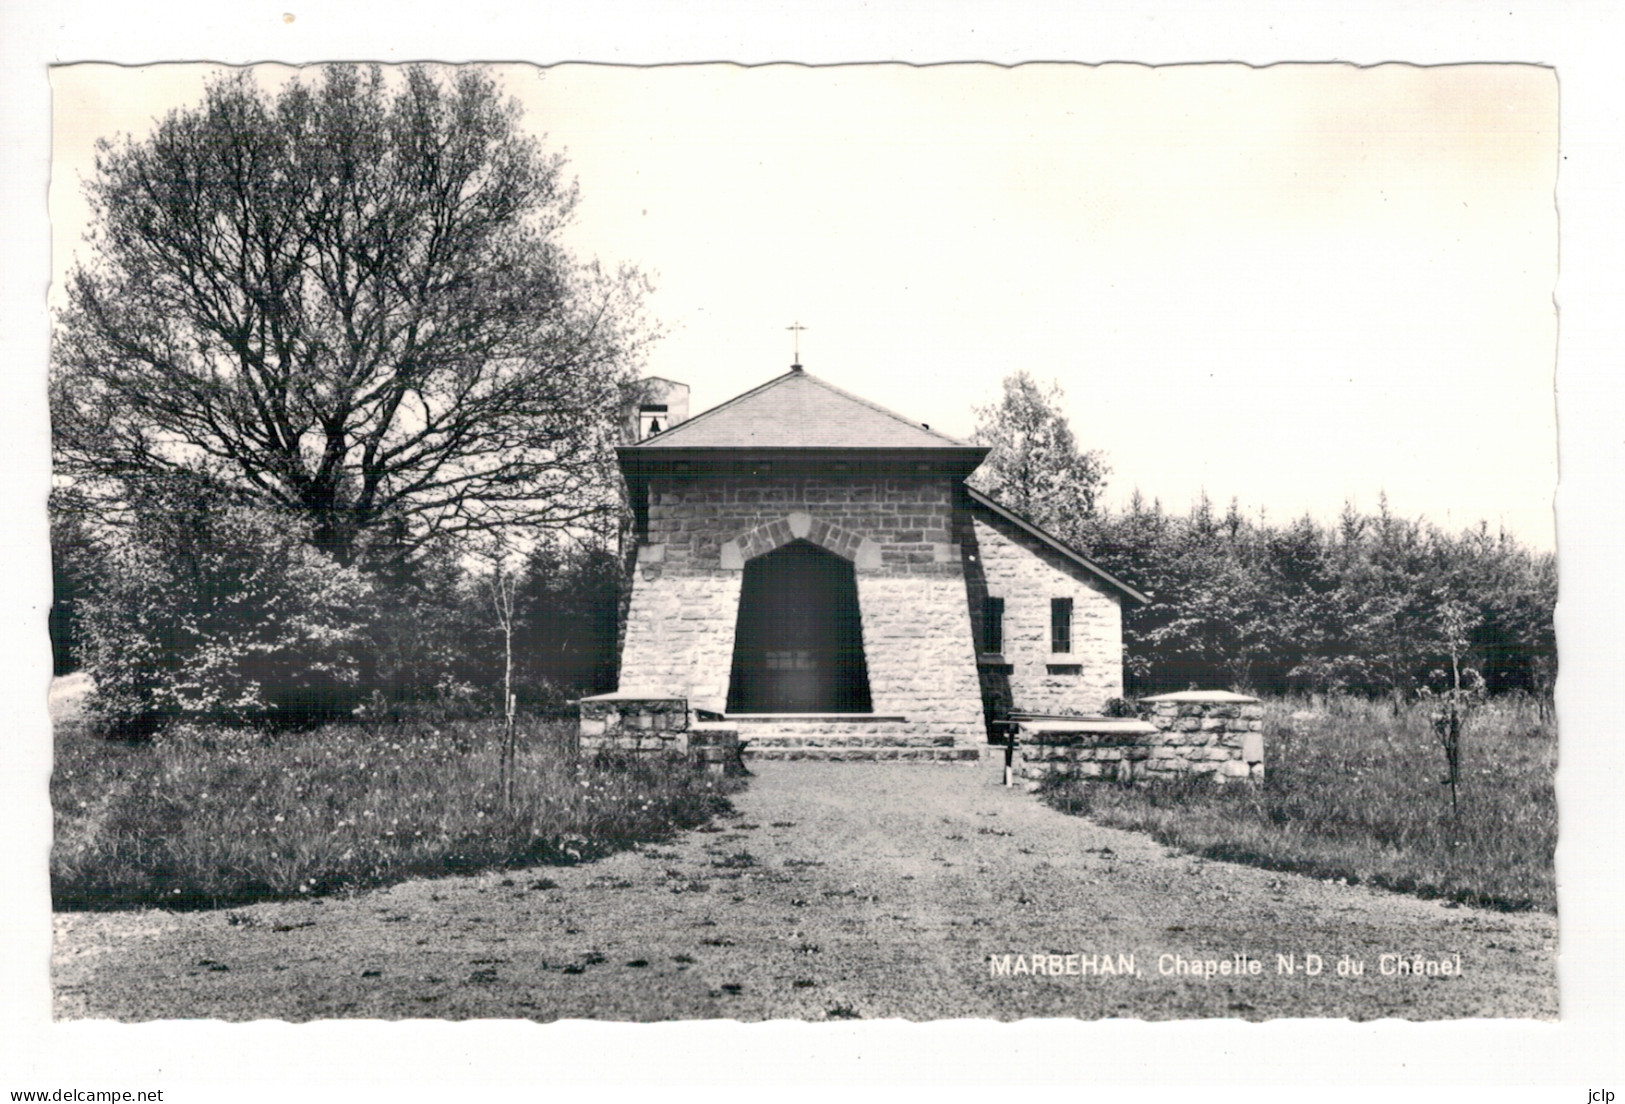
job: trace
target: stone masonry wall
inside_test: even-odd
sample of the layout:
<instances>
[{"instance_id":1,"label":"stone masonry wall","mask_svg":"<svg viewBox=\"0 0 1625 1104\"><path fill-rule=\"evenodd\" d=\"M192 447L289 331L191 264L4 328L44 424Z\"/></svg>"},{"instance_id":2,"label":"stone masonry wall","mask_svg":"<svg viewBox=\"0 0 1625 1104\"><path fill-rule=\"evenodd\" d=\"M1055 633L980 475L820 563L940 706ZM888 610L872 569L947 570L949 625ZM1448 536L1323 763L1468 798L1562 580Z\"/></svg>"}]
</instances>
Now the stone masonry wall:
<instances>
[{"instance_id":1,"label":"stone masonry wall","mask_svg":"<svg viewBox=\"0 0 1625 1104\"><path fill-rule=\"evenodd\" d=\"M1052 777L1096 778L1127 781L1206 774L1218 782L1263 778L1262 706L1256 698L1224 692L1186 692L1143 699L1141 721L1082 717L1076 720L1021 722L1018 775L1033 784Z\"/></svg>"},{"instance_id":2,"label":"stone masonry wall","mask_svg":"<svg viewBox=\"0 0 1625 1104\"><path fill-rule=\"evenodd\" d=\"M763 527L783 523L792 514L805 513L815 521L869 541L874 555L860 558L834 541L820 542L866 569L888 574L938 574L959 576L958 549L951 546L952 498L950 478L943 475L857 477L768 475L674 477L650 480L647 545L657 548L668 573L705 573L725 566L724 545L747 537Z\"/></svg>"},{"instance_id":3,"label":"stone masonry wall","mask_svg":"<svg viewBox=\"0 0 1625 1104\"><path fill-rule=\"evenodd\" d=\"M1158 728L1164 747L1176 749L1174 768L1213 773L1217 780L1264 777L1263 707L1258 698L1224 691L1185 691L1144 698L1139 701L1141 717ZM1169 769L1153 765L1151 769ZM1217 761L1218 767L1207 765Z\"/></svg>"},{"instance_id":4,"label":"stone masonry wall","mask_svg":"<svg viewBox=\"0 0 1625 1104\"><path fill-rule=\"evenodd\" d=\"M860 572L856 573L862 628L874 713L904 715L910 720L909 731L936 736L950 736L960 745L986 743L972 637L965 608L963 579L950 576L890 576Z\"/></svg>"},{"instance_id":5,"label":"stone masonry wall","mask_svg":"<svg viewBox=\"0 0 1625 1104\"><path fill-rule=\"evenodd\" d=\"M980 744L985 736L960 549L953 542L953 492L949 476L852 477L784 475L674 478L650 482L648 540L639 548L621 663L621 689L686 696L695 708L723 711L727 698L744 563L793 539L807 539L854 562L861 626L874 714L907 716L909 732L952 737L956 743Z\"/></svg>"},{"instance_id":6,"label":"stone masonry wall","mask_svg":"<svg viewBox=\"0 0 1625 1104\"><path fill-rule=\"evenodd\" d=\"M688 703L683 698L651 697L614 693L584 698L579 703L579 737L581 752L588 754L606 751L629 753L680 754L688 751Z\"/></svg>"},{"instance_id":7,"label":"stone masonry wall","mask_svg":"<svg viewBox=\"0 0 1625 1104\"><path fill-rule=\"evenodd\" d=\"M578 748L585 755L608 753L625 756L686 756L695 767L715 773L734 774L743 771L738 725L725 722L694 722L689 717L689 704L684 698L656 697L616 692L584 698L579 701Z\"/></svg>"},{"instance_id":8,"label":"stone masonry wall","mask_svg":"<svg viewBox=\"0 0 1625 1104\"><path fill-rule=\"evenodd\" d=\"M648 546L639 549L620 667L620 689L683 696L696 708L722 712L725 707L732 664L742 573L717 571L702 575L669 572L658 559L652 562Z\"/></svg>"},{"instance_id":9,"label":"stone masonry wall","mask_svg":"<svg viewBox=\"0 0 1625 1104\"><path fill-rule=\"evenodd\" d=\"M1120 600L1102 583L1082 575L1082 569L1019 530L979 516L973 519L974 545L989 596L1004 598L1003 655L1014 710L1035 713L1075 712L1096 714L1108 699L1123 694L1121 618ZM1071 653L1051 652L1051 598L1073 598ZM977 635L981 632L979 595L971 595Z\"/></svg>"}]
</instances>

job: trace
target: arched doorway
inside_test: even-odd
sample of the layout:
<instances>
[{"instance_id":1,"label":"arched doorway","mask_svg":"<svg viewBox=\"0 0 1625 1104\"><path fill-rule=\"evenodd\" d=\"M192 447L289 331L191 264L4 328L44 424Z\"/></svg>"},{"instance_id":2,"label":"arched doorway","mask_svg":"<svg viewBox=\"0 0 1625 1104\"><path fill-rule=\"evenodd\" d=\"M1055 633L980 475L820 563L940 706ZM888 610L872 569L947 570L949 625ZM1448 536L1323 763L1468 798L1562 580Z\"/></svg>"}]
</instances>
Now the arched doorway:
<instances>
[{"instance_id":1,"label":"arched doorway","mask_svg":"<svg viewBox=\"0 0 1625 1104\"><path fill-rule=\"evenodd\" d=\"M872 711L853 563L800 539L745 563L727 708L733 713L868 713Z\"/></svg>"}]
</instances>

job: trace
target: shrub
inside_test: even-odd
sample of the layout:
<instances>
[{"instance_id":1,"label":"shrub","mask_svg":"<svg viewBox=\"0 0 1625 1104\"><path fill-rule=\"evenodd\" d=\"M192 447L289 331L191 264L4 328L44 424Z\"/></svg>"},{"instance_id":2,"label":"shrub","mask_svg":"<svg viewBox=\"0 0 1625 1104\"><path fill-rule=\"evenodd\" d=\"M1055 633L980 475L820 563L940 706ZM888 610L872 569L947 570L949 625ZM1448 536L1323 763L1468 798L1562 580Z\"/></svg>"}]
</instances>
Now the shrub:
<instances>
[{"instance_id":1,"label":"shrub","mask_svg":"<svg viewBox=\"0 0 1625 1104\"><path fill-rule=\"evenodd\" d=\"M1102 716L1114 718L1130 718L1138 716L1138 703L1133 699L1118 697L1112 697L1107 699L1102 708Z\"/></svg>"},{"instance_id":2,"label":"shrub","mask_svg":"<svg viewBox=\"0 0 1625 1104\"><path fill-rule=\"evenodd\" d=\"M370 586L358 571L338 565L308 544L299 519L194 493L147 505L138 524L110 551L104 579L83 610L88 656L97 686L86 712L104 731L114 735L148 735L162 720L187 716L308 720L354 708L360 687L360 623Z\"/></svg>"}]
</instances>

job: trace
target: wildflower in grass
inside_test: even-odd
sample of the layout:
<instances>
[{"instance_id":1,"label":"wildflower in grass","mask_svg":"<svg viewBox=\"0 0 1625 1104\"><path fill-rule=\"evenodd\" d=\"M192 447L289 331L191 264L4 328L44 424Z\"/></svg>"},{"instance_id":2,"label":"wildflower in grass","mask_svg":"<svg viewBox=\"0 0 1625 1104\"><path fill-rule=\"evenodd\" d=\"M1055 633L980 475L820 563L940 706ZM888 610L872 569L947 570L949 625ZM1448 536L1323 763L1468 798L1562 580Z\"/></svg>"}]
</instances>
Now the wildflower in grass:
<instances>
[{"instance_id":1,"label":"wildflower in grass","mask_svg":"<svg viewBox=\"0 0 1625 1104\"><path fill-rule=\"evenodd\" d=\"M64 766L52 780L61 829L53 855L53 888L60 907L212 900L224 904L271 896L315 896L331 886L387 883L412 875L534 859L539 849L571 862L677 827L697 823L718 807L723 786L705 776L671 775L634 766L607 768L538 753L524 761L524 804L514 823L494 819L486 806L492 733L472 724L461 731L472 754L425 742L401 741L405 747L382 780L352 771L346 764L372 761L353 752L365 737L375 751L378 731L340 725L279 736L275 744L255 744L245 758L243 739L200 726L183 742L162 737L135 752L96 741L81 744L59 733L58 762ZM151 818L157 808L187 811L161 824ZM145 841L138 856L118 844L120 836ZM107 782L113 768L123 771L118 787ZM85 806L99 810L94 822Z\"/></svg>"},{"instance_id":2,"label":"wildflower in grass","mask_svg":"<svg viewBox=\"0 0 1625 1104\"><path fill-rule=\"evenodd\" d=\"M1557 735L1529 701L1482 718L1473 736L1484 757L1497 764L1463 805L1459 826L1441 834L1431 721L1424 703L1394 717L1391 708L1352 698L1336 700L1313 722L1289 719L1294 702L1268 703L1265 721L1271 771L1260 786L1158 785L1123 787L1078 783L1057 787L1048 797L1061 810L1084 814L1112 826L1149 831L1161 841L1201 854L1411 891L1419 890L1505 908L1551 907L1554 901L1555 796L1553 790Z\"/></svg>"}]
</instances>

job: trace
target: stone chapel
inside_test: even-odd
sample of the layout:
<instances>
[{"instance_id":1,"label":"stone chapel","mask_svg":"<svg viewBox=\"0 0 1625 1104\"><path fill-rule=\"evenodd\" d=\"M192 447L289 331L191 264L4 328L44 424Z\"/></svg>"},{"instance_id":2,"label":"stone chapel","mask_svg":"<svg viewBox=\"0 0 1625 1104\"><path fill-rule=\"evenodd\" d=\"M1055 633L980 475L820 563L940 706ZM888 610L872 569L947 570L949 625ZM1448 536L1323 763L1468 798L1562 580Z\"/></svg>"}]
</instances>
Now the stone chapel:
<instances>
[{"instance_id":1,"label":"stone chapel","mask_svg":"<svg viewBox=\"0 0 1625 1104\"><path fill-rule=\"evenodd\" d=\"M987 453L825 382L797 365L787 373L690 419L685 385L648 380L641 409L627 427L636 439L617 451L633 509L637 547L617 692L601 701L684 701L692 716L735 723L758 754L819 758L820 750L869 745L907 750L906 758L976 758L994 723L1012 714L1095 714L1122 691L1121 606L1147 598L1078 552L965 483Z\"/></svg>"}]
</instances>

